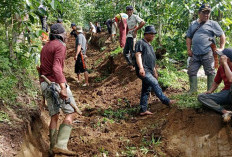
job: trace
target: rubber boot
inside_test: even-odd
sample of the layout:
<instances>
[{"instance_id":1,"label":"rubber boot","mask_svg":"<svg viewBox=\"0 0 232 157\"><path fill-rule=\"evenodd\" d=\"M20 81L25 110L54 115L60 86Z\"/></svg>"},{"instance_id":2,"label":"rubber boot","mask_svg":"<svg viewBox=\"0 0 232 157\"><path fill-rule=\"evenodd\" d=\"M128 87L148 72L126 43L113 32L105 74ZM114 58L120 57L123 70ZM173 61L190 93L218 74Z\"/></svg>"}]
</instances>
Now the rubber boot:
<instances>
[{"instance_id":1,"label":"rubber boot","mask_svg":"<svg viewBox=\"0 0 232 157\"><path fill-rule=\"evenodd\" d=\"M214 81L214 77L216 76L212 75L208 75L207 78L207 91L210 89Z\"/></svg>"},{"instance_id":2,"label":"rubber boot","mask_svg":"<svg viewBox=\"0 0 232 157\"><path fill-rule=\"evenodd\" d=\"M53 150L53 153L56 154L71 155L75 155L73 156L77 155L77 153L72 151L69 151L67 147L67 146L69 139L71 133L72 127L71 125L63 124L61 124L59 130L57 138L57 142L52 150Z\"/></svg>"},{"instance_id":3,"label":"rubber boot","mask_svg":"<svg viewBox=\"0 0 232 157\"><path fill-rule=\"evenodd\" d=\"M57 136L57 129L51 129L49 130L50 144L49 155L52 156L53 154L52 150L55 144L56 144Z\"/></svg>"},{"instance_id":4,"label":"rubber boot","mask_svg":"<svg viewBox=\"0 0 232 157\"><path fill-rule=\"evenodd\" d=\"M197 76L191 76L189 77L190 87L190 91L189 89L188 94L194 94L192 93L197 92Z\"/></svg>"}]
</instances>

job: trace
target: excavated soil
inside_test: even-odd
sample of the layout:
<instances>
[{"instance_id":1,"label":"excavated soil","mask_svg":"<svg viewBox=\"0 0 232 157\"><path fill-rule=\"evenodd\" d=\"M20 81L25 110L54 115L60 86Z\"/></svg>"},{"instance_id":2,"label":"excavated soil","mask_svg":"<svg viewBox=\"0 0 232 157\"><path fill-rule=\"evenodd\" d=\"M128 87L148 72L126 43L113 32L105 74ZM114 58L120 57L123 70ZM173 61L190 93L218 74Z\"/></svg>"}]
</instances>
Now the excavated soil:
<instances>
[{"instance_id":1,"label":"excavated soil","mask_svg":"<svg viewBox=\"0 0 232 157\"><path fill-rule=\"evenodd\" d=\"M150 109L154 114L149 116L144 117L138 116L138 110L141 86L141 81L136 77L135 72L130 69L127 65L122 54L114 57L110 57L109 53L118 47L114 44L107 44L105 50L101 51L93 45L88 45L87 57L87 63L90 74L90 86L86 87L82 87L83 82L78 84L74 70L74 45L74 39L70 38L67 47L67 55L65 71L65 75L80 109L83 111L83 116L77 115L73 125L74 126L68 146L70 150L77 151L80 157L107 156L113 157L116 156L134 156L139 157L146 156L150 157L157 156L171 156L176 157L180 156L187 157L228 157L232 156L232 134L231 124L224 124L221 119L221 116L214 112L206 110L184 109L179 109L175 107L170 108L160 103L154 95L149 99ZM27 134L20 152L17 156L46 156L49 146L48 137L48 128L49 118L46 109L42 108L40 117L36 117L36 121L30 128L31 133ZM170 89L166 89L165 94L169 96L181 91ZM33 136L37 139L34 140Z\"/></svg>"}]
</instances>

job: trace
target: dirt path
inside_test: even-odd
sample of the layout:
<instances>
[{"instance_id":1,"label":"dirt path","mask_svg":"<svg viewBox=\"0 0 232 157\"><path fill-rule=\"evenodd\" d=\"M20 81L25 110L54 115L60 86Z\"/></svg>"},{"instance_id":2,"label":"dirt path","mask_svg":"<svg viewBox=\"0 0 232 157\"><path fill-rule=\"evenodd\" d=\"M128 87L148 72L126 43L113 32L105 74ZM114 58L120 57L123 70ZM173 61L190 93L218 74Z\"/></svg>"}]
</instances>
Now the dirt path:
<instances>
[{"instance_id":1,"label":"dirt path","mask_svg":"<svg viewBox=\"0 0 232 157\"><path fill-rule=\"evenodd\" d=\"M144 117L137 116L140 95L141 81L135 76L135 72L130 72L130 69L127 67L122 54L113 58L106 55L117 47L110 45L101 53L93 47L89 47L87 54L88 56L88 64L91 70L90 79L90 87L83 87L76 83L75 75L73 72L74 62L71 54L73 41L68 44L68 57L66 63L67 66L65 70L67 78L75 97L83 105L79 107L84 111L84 116L78 119L83 122L76 125L72 137L70 146L73 150L78 152L82 156L100 156L104 155L111 156L165 156L219 156L232 156L231 127L221 122L221 117L213 112L207 111L199 113L192 109L188 110L180 110L176 108L168 108L160 103L155 97L150 99L151 109L155 115ZM172 92L167 91L166 95ZM96 62L100 62L98 66Z\"/></svg>"},{"instance_id":2,"label":"dirt path","mask_svg":"<svg viewBox=\"0 0 232 157\"><path fill-rule=\"evenodd\" d=\"M181 110L175 107L169 108L164 105L154 96L149 100L150 106L150 110L155 114L145 117L138 116L138 110L140 94L141 82L127 66L121 53L115 57L110 57L109 53L118 47L115 45L106 45L105 50L101 51L93 46L89 46L87 53L88 59L87 63L90 70L90 87L83 87L77 83L74 68L73 52L74 48L74 39L69 39L67 46L67 57L65 71L66 77L75 98L80 103L79 107L83 112L83 116L77 116L68 147L72 150L78 152L79 156L84 157L91 157L95 156L99 157L132 156L141 157L145 156L149 157L158 156L209 157L219 157L217 156L227 157L232 156L232 145L231 126L222 123L220 115L210 111L206 111L200 112L193 109L189 109ZM25 143L21 152L25 152L32 155L27 156L34 156L33 149L38 156L46 156L48 145L49 147L48 134L48 116L46 111L42 111L40 122L43 124L38 124L32 127L32 132L36 132L36 136L41 136L39 144L37 144L38 149L34 150L35 142L28 139L29 143ZM165 93L168 95L173 94L172 90L168 89ZM26 156L22 153L17 156Z\"/></svg>"}]
</instances>

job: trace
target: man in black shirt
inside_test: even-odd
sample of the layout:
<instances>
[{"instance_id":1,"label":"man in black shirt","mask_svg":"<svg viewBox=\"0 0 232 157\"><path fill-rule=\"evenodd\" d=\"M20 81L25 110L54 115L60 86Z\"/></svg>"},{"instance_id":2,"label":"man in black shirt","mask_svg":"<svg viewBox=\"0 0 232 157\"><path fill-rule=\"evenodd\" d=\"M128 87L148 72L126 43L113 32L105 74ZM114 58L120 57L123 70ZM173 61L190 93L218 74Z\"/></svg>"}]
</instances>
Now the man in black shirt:
<instances>
[{"instance_id":1,"label":"man in black shirt","mask_svg":"<svg viewBox=\"0 0 232 157\"><path fill-rule=\"evenodd\" d=\"M144 38L136 43L135 48L135 54L136 60L135 67L137 76L142 80L142 88L140 102L141 109L140 110L140 114L141 116L145 115L149 115L153 114L153 113L147 110L147 102L149 95L150 91L153 90L156 96L160 99L162 103L168 106L174 103L174 101L169 99L163 94L162 90L159 85L157 79L158 79L158 75L157 71L155 67L156 60L156 56L152 46L150 43L154 38L156 33L154 26L147 26L146 28L145 26Z\"/></svg>"},{"instance_id":2,"label":"man in black shirt","mask_svg":"<svg viewBox=\"0 0 232 157\"><path fill-rule=\"evenodd\" d=\"M77 34L76 30L77 28L75 23L72 23L71 26L72 30L73 29L71 33L70 34L70 35L75 37L76 38L77 38Z\"/></svg>"}]
</instances>

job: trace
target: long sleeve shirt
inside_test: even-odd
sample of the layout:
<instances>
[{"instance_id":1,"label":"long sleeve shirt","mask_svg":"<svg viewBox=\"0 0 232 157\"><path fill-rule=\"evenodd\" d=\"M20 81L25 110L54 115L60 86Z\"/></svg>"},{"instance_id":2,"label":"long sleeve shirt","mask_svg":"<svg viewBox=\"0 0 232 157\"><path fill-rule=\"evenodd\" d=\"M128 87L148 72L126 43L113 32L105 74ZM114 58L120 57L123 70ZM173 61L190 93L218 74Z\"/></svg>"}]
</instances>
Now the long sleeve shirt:
<instances>
[{"instance_id":1,"label":"long sleeve shirt","mask_svg":"<svg viewBox=\"0 0 232 157\"><path fill-rule=\"evenodd\" d=\"M64 63L66 52L66 48L64 44L61 41L57 40L53 40L49 42L42 48L41 55L40 62L41 60L40 73L41 75L45 75L51 82L61 83L65 83L66 81L65 77L63 73ZM40 81L42 82L44 81L41 77Z\"/></svg>"}]
</instances>

